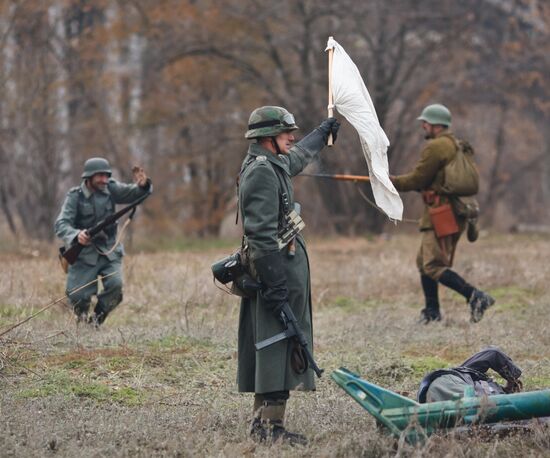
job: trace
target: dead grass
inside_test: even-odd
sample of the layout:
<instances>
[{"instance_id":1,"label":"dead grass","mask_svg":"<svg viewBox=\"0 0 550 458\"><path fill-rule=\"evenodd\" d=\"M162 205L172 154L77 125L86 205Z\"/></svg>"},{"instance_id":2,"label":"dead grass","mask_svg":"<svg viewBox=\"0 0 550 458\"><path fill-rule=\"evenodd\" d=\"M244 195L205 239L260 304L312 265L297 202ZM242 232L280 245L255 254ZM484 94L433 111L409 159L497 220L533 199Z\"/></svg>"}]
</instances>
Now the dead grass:
<instances>
[{"instance_id":1,"label":"dead grass","mask_svg":"<svg viewBox=\"0 0 550 458\"><path fill-rule=\"evenodd\" d=\"M61 303L0 339L0 448L3 456L186 456L451 456L549 456L550 434L543 430L526 437L495 438L435 436L416 448L396 442L377 430L374 420L330 380L329 373L342 365L385 387L414 394L422 375L433 368L458 364L485 345L494 344L508 351L524 371L525 388L531 390L550 387L550 336L547 319L550 240L522 236L488 235L473 245L462 242L455 267L473 283L489 290L499 300L479 325L469 324L467 306L455 293L441 291L444 321L427 327L415 324L422 302L418 276L413 265L419 237L410 235L386 238L314 240L310 245L317 358L327 374L318 382L316 393L294 393L289 403L288 426L309 436L311 445L296 450L284 445L258 446L247 438L247 423L251 413L251 396L235 391L238 301L215 288L210 277L210 263L228 253L226 248L202 246L179 251L133 254L125 259L125 300L99 332L84 326L77 327L69 310ZM10 254L0 255L0 332L64 294L64 277L54 257Z\"/></svg>"}]
</instances>

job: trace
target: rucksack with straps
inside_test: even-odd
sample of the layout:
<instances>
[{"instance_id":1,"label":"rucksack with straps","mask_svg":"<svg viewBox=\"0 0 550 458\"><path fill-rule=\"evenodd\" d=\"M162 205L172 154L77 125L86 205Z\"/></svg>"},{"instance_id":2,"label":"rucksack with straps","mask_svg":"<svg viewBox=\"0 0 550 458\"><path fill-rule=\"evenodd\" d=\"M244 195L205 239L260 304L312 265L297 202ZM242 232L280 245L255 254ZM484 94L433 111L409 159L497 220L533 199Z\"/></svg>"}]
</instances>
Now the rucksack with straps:
<instances>
[{"instance_id":1,"label":"rucksack with straps","mask_svg":"<svg viewBox=\"0 0 550 458\"><path fill-rule=\"evenodd\" d=\"M479 189L479 174L473 159L474 150L468 142L461 140L455 140L457 151L455 157L444 167L444 182L441 188L441 193L460 197L467 196L472 196L478 193Z\"/></svg>"}]
</instances>

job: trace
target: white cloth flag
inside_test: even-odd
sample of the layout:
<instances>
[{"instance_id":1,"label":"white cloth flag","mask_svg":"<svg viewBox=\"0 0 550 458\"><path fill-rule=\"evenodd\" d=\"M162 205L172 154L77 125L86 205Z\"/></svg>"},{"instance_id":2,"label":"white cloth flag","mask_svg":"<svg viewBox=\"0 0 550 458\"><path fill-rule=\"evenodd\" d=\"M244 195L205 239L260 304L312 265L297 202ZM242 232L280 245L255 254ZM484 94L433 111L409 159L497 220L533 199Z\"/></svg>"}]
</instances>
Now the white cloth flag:
<instances>
[{"instance_id":1,"label":"white cloth flag","mask_svg":"<svg viewBox=\"0 0 550 458\"><path fill-rule=\"evenodd\" d=\"M341 114L352 124L359 134L362 148L369 169L370 181L376 203L392 220L402 220L403 205L399 195L389 178L389 169L387 155L387 149L390 143L384 131L381 127L370 96L357 67L342 47L332 37L328 40L326 50L334 48L332 67L332 84L333 102L336 109Z\"/></svg>"}]
</instances>

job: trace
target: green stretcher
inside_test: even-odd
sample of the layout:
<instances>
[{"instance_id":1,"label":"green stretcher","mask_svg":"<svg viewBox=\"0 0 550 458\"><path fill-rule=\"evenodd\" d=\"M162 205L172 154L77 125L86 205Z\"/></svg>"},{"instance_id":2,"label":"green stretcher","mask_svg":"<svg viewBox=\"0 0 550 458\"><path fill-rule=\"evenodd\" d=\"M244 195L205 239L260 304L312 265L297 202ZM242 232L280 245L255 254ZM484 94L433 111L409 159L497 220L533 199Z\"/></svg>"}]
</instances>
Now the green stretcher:
<instances>
[{"instance_id":1,"label":"green stretcher","mask_svg":"<svg viewBox=\"0 0 550 458\"><path fill-rule=\"evenodd\" d=\"M517 421L550 416L550 390L544 390L520 393L477 397L472 386L466 389L462 398L455 400L426 403L422 404L372 383L368 382L345 368L341 368L331 373L331 378L376 419L378 423L384 426L397 438L404 436L409 443L416 443L438 431L451 429L457 426L465 426L482 425L513 421Z\"/></svg>"}]
</instances>

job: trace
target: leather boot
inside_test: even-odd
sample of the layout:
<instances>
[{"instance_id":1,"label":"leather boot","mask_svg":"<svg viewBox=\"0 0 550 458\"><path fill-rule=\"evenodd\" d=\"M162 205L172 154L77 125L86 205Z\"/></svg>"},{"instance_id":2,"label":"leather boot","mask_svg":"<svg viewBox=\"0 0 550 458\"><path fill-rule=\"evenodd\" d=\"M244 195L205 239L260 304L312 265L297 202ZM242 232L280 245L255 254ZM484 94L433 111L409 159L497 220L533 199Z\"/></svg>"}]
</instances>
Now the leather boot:
<instances>
[{"instance_id":1,"label":"leather boot","mask_svg":"<svg viewBox=\"0 0 550 458\"><path fill-rule=\"evenodd\" d=\"M272 443L280 441L287 443L292 446L297 445L307 445L307 439L303 435L287 431L284 427L284 416L286 408L286 400L264 400L260 410L260 417L254 419L252 423L251 434L252 438L258 442L267 442L269 438Z\"/></svg>"},{"instance_id":2,"label":"leather boot","mask_svg":"<svg viewBox=\"0 0 550 458\"><path fill-rule=\"evenodd\" d=\"M462 277L455 272L449 269L446 269L439 278L439 282L445 286L455 291L460 294L468 301L469 301L475 288L464 280Z\"/></svg>"},{"instance_id":3,"label":"leather boot","mask_svg":"<svg viewBox=\"0 0 550 458\"><path fill-rule=\"evenodd\" d=\"M444 271L439 280L442 284L454 290L465 297L466 300L470 307L470 322L479 322L482 318L485 310L495 303L495 299L488 294L476 288L469 284L455 272L449 269Z\"/></svg>"},{"instance_id":4,"label":"leather boot","mask_svg":"<svg viewBox=\"0 0 550 458\"><path fill-rule=\"evenodd\" d=\"M423 324L427 324L433 321L441 321L442 317L439 309L438 290L438 283L427 275L421 274L421 282L425 298L425 308L421 310L419 322Z\"/></svg>"},{"instance_id":5,"label":"leather boot","mask_svg":"<svg viewBox=\"0 0 550 458\"><path fill-rule=\"evenodd\" d=\"M468 303L469 303L471 316L470 317L470 321L474 323L479 322L482 318L486 309L493 305L495 303L495 299L488 294L478 289L474 289Z\"/></svg>"},{"instance_id":6,"label":"leather boot","mask_svg":"<svg viewBox=\"0 0 550 458\"><path fill-rule=\"evenodd\" d=\"M90 306L90 302L79 301L74 304L73 305L73 310L75 314L77 324L82 322L86 323L88 314L88 310Z\"/></svg>"},{"instance_id":7,"label":"leather boot","mask_svg":"<svg viewBox=\"0 0 550 458\"><path fill-rule=\"evenodd\" d=\"M105 320L108 314L108 312L106 312L104 307L100 301L99 300L95 307L94 311L88 318L88 323L94 326L97 330L101 325Z\"/></svg>"}]
</instances>

